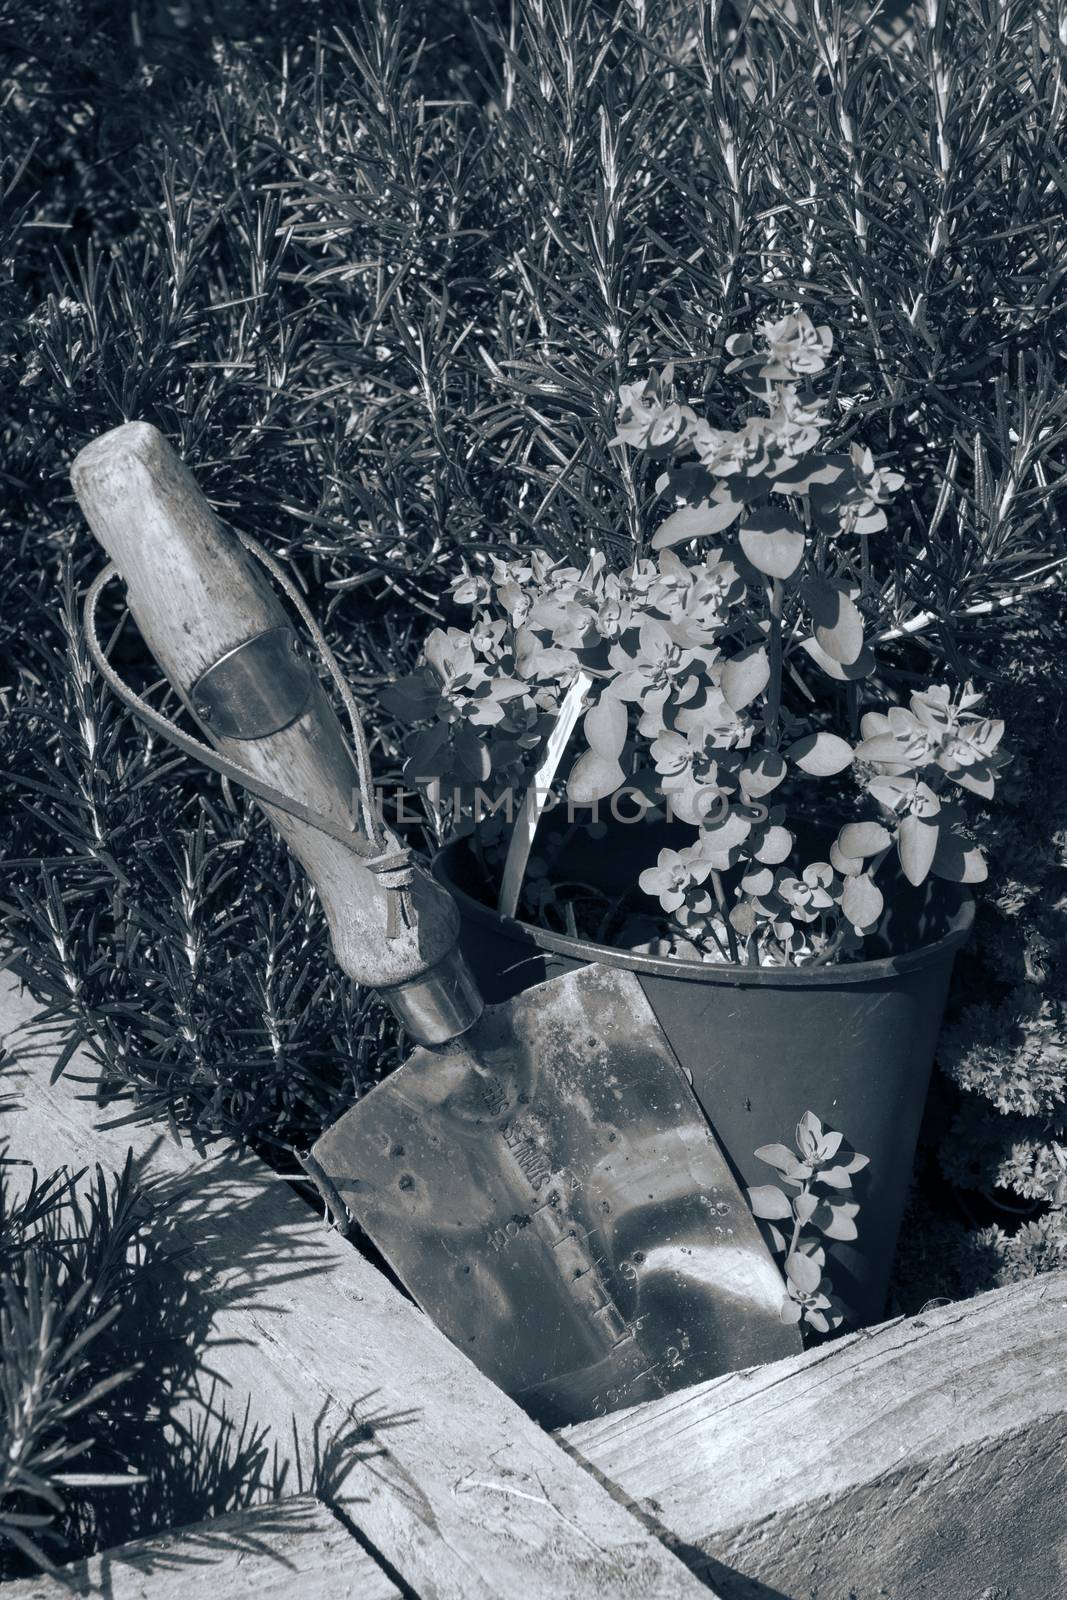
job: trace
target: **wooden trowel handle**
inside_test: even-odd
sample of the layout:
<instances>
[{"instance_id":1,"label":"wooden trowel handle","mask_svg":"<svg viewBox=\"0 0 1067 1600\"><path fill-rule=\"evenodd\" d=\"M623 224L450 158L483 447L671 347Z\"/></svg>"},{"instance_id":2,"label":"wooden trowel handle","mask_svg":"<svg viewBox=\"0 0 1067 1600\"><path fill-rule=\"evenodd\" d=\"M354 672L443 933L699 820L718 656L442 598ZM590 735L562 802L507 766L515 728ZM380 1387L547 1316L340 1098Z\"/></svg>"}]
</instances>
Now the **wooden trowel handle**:
<instances>
[{"instance_id":1,"label":"wooden trowel handle","mask_svg":"<svg viewBox=\"0 0 1067 1600\"><path fill-rule=\"evenodd\" d=\"M302 654L286 611L251 556L212 511L191 474L156 427L135 421L115 429L83 448L71 468L74 490L88 523L126 582L129 608L152 654L214 748L284 795L347 826L358 794L358 776L347 742L318 676ZM266 803L263 808L302 864L322 899L337 960L346 973L361 984L381 989L419 1043L436 1044L455 1037L476 1021L482 1005L457 948L458 912L451 896L417 865L404 900L410 914L397 919L390 890L347 844ZM399 848L397 839L385 829L386 848Z\"/></svg>"}]
</instances>

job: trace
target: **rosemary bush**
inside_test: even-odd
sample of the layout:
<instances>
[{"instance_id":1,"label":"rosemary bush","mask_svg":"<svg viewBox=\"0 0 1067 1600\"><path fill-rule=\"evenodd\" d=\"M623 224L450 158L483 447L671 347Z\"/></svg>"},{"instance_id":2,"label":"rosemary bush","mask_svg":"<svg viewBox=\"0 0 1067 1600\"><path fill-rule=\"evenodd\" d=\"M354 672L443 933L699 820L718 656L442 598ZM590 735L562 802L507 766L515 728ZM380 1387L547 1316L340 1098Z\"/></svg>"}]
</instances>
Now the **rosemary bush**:
<instances>
[{"instance_id":1,"label":"rosemary bush","mask_svg":"<svg viewBox=\"0 0 1067 1600\"><path fill-rule=\"evenodd\" d=\"M89 1490L128 1493L137 1478L114 1447L114 1431L121 1426L131 1377L129 1327L115 1328L144 1264L142 1200L129 1168L109 1185L100 1169L86 1205L79 1199L74 1176L60 1172L40 1181L36 1173L15 1192L6 1169L11 1159L4 1153L0 1163L0 1576L14 1576L21 1556L34 1565L51 1565L51 1554L66 1555L85 1541L92 1518Z\"/></svg>"},{"instance_id":2,"label":"rosemary bush","mask_svg":"<svg viewBox=\"0 0 1067 1600\"><path fill-rule=\"evenodd\" d=\"M898 518L873 572L903 633L887 681L901 694L916 675L977 679L1008 619L1060 559L1065 410L1064 42L1052 0L928 0L896 41L839 0L737 11L717 0L451 0L447 3L140 7L137 32L115 7L1 0L0 377L6 579L0 599L7 927L69 1042L90 1038L118 1115L160 1118L198 1142L230 1137L298 1150L398 1057L389 1021L331 970L319 906L254 810L136 728L92 678L77 634L77 594L99 561L66 488L70 458L94 434L134 416L155 422L177 443L220 512L260 536L298 574L366 708L380 777L399 771L399 727L376 704L377 686L414 665L426 631L454 620L450 585L466 566L535 549L582 563L591 544L624 563L649 536L650 488L610 443L618 389L673 357L686 392L714 419L726 401L727 334L798 308L833 327L851 403L832 444L847 451L853 432L906 478ZM152 672L128 630L115 655L142 685Z\"/></svg>"},{"instance_id":3,"label":"rosemary bush","mask_svg":"<svg viewBox=\"0 0 1067 1600\"><path fill-rule=\"evenodd\" d=\"M281 1496L289 1472L284 1447L247 1414L229 1415L225 1395L216 1394L208 1356L215 1309L170 1231L175 1180L138 1178L131 1162L115 1176L58 1171L43 1178L4 1144L0 1157L0 1578L9 1578ZM315 1457L312 1486L321 1494L329 1493L328 1459Z\"/></svg>"}]
</instances>

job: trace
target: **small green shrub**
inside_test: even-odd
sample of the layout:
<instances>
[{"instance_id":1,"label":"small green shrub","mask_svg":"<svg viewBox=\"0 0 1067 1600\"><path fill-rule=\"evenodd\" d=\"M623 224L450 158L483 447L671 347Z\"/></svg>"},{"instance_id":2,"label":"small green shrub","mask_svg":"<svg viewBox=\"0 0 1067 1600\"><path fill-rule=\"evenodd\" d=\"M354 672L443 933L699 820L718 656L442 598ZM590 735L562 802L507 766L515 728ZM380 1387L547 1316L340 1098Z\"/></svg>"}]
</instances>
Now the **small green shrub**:
<instances>
[{"instance_id":1,"label":"small green shrub","mask_svg":"<svg viewBox=\"0 0 1067 1600\"><path fill-rule=\"evenodd\" d=\"M128 1343L115 1330L136 1276L145 1208L129 1167L110 1187L99 1169L86 1204L79 1199L74 1176L61 1172L39 1181L36 1173L14 1193L7 1170L11 1158L0 1152L0 1575L11 1576L19 1569L18 1555L42 1567L78 1548L96 1491L127 1492L137 1479L108 1440L122 1414L123 1392L136 1369L129 1364Z\"/></svg>"},{"instance_id":2,"label":"small green shrub","mask_svg":"<svg viewBox=\"0 0 1067 1600\"><path fill-rule=\"evenodd\" d=\"M217 1393L208 1352L217 1308L174 1230L175 1200L183 1199L188 1224L188 1186L183 1178L140 1177L131 1158L116 1176L59 1170L44 1179L5 1143L0 1146L0 1578L12 1578L281 1496L289 1471L284 1444L247 1413L230 1415L225 1393ZM311 1487L322 1496L329 1492L329 1460L345 1453L337 1440L314 1462ZM14 1095L0 1098L0 1113L7 1110Z\"/></svg>"}]
</instances>

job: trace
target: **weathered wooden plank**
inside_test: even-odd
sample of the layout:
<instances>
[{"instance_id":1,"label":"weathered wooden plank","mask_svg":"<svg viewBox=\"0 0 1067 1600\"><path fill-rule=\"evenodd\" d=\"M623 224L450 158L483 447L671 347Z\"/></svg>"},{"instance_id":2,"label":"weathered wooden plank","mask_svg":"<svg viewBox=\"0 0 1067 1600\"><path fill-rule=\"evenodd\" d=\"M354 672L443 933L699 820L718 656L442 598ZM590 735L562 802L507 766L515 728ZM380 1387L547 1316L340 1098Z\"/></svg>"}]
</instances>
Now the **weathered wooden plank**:
<instances>
[{"instance_id":1,"label":"weathered wooden plank","mask_svg":"<svg viewBox=\"0 0 1067 1600\"><path fill-rule=\"evenodd\" d=\"M48 1083L53 1051L22 1031L36 1009L11 973L0 974L0 1041L16 1054L17 1068L5 1083L22 1101L2 1124L14 1154L31 1155L43 1170L95 1161L119 1169L131 1144L143 1168L168 1184L168 1238L190 1252L184 1264L212 1328L204 1364L219 1378L230 1414L240 1414L249 1398L253 1420L270 1426L283 1455L299 1458L304 1483L347 1513L379 1554L423 1600L500 1596L552 1600L564 1595L672 1600L708 1594L683 1563L492 1384L352 1246L323 1226L319 1217L257 1160L247 1155L201 1160L149 1128L99 1129L100 1116L91 1098L78 1098L79 1057L55 1086ZM218 1408L218 1396L197 1402L202 1408ZM330 1493L318 1486L327 1472Z\"/></svg>"},{"instance_id":2,"label":"weathered wooden plank","mask_svg":"<svg viewBox=\"0 0 1067 1600\"><path fill-rule=\"evenodd\" d=\"M209 1585L211 1600L339 1600L399 1600L401 1591L326 1506L312 1496L298 1496L246 1511L223 1516L154 1538L142 1539L62 1568L59 1576L16 1581L3 1586L4 1600L69 1600L70 1596L106 1596L108 1600L186 1600L194 1585Z\"/></svg>"},{"instance_id":3,"label":"weathered wooden plank","mask_svg":"<svg viewBox=\"0 0 1067 1600\"><path fill-rule=\"evenodd\" d=\"M920 1600L1056 1600L1067 1593L1067 1271L889 1323L771 1366L734 1374L636 1409L566 1430L566 1442L714 1581L724 1600Z\"/></svg>"}]
</instances>

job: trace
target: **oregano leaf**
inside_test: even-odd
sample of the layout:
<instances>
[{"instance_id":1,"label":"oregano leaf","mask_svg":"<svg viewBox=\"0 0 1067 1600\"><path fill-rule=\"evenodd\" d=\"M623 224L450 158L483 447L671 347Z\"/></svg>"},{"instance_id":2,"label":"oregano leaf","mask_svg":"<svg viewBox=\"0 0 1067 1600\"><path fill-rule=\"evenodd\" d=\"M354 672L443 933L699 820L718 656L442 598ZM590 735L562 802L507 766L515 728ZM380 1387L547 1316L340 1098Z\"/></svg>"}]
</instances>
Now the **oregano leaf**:
<instances>
[{"instance_id":1,"label":"oregano leaf","mask_svg":"<svg viewBox=\"0 0 1067 1600\"><path fill-rule=\"evenodd\" d=\"M806 543L804 533L798 520L788 511L769 508L751 513L739 531L738 538L743 552L754 567L763 574L781 580L791 577L803 560Z\"/></svg>"},{"instance_id":2,"label":"oregano leaf","mask_svg":"<svg viewBox=\"0 0 1067 1600\"><path fill-rule=\"evenodd\" d=\"M936 852L941 825L936 818L927 820L912 814L905 817L899 825L897 836L897 850L903 871L909 882L917 887L923 883L929 874Z\"/></svg>"},{"instance_id":3,"label":"oregano leaf","mask_svg":"<svg viewBox=\"0 0 1067 1600\"><path fill-rule=\"evenodd\" d=\"M805 581L802 590L803 598L812 618L816 640L824 652L832 659L846 666L858 662L864 643L863 617L848 595L822 577L812 576Z\"/></svg>"},{"instance_id":4,"label":"oregano leaf","mask_svg":"<svg viewBox=\"0 0 1067 1600\"><path fill-rule=\"evenodd\" d=\"M604 694L597 703L585 715L583 722L583 731L591 750L604 759L618 761L625 745L628 728L628 717L625 705L621 700L610 694Z\"/></svg>"},{"instance_id":5,"label":"oregano leaf","mask_svg":"<svg viewBox=\"0 0 1067 1600\"><path fill-rule=\"evenodd\" d=\"M764 865L778 865L785 861L792 851L794 840L792 833L783 826L773 825L767 829L753 855L754 859Z\"/></svg>"},{"instance_id":6,"label":"oregano leaf","mask_svg":"<svg viewBox=\"0 0 1067 1600\"><path fill-rule=\"evenodd\" d=\"M867 873L846 878L840 898L842 913L860 934L873 928L882 914L884 904L883 895Z\"/></svg>"},{"instance_id":7,"label":"oregano leaf","mask_svg":"<svg viewBox=\"0 0 1067 1600\"><path fill-rule=\"evenodd\" d=\"M683 505L667 517L652 539L652 549L659 551L694 538L701 538L721 532L732 524L741 513L745 502L733 498L727 489L718 489L707 499L696 505Z\"/></svg>"},{"instance_id":8,"label":"oregano leaf","mask_svg":"<svg viewBox=\"0 0 1067 1600\"><path fill-rule=\"evenodd\" d=\"M802 1293L811 1294L818 1289L822 1276L821 1268L811 1256L794 1250L786 1259L785 1265L788 1278Z\"/></svg>"},{"instance_id":9,"label":"oregano leaf","mask_svg":"<svg viewBox=\"0 0 1067 1600\"><path fill-rule=\"evenodd\" d=\"M837 843L843 855L850 857L866 858L878 854L892 844L892 836L886 828L876 821L863 821L845 824L838 834Z\"/></svg>"},{"instance_id":10,"label":"oregano leaf","mask_svg":"<svg viewBox=\"0 0 1067 1600\"><path fill-rule=\"evenodd\" d=\"M763 1163L773 1166L781 1172L789 1171L796 1163L796 1154L788 1146L779 1143L758 1147L754 1152L755 1157Z\"/></svg>"},{"instance_id":11,"label":"oregano leaf","mask_svg":"<svg viewBox=\"0 0 1067 1600\"><path fill-rule=\"evenodd\" d=\"M825 731L820 731L805 736L791 745L785 752L788 759L808 774L820 777L832 776L842 771L850 765L853 759L852 747L841 736Z\"/></svg>"},{"instance_id":12,"label":"oregano leaf","mask_svg":"<svg viewBox=\"0 0 1067 1600\"><path fill-rule=\"evenodd\" d=\"M826 675L838 682L859 681L871 675L877 665L877 661L873 651L865 643L854 661L846 664L835 659L824 650L816 638L812 637L801 641L801 647Z\"/></svg>"},{"instance_id":13,"label":"oregano leaf","mask_svg":"<svg viewBox=\"0 0 1067 1600\"><path fill-rule=\"evenodd\" d=\"M751 756L740 769L738 779L743 792L748 799L761 799L780 785L787 775L787 767L784 757L776 750L765 749Z\"/></svg>"},{"instance_id":14,"label":"oregano leaf","mask_svg":"<svg viewBox=\"0 0 1067 1600\"><path fill-rule=\"evenodd\" d=\"M932 863L932 870L935 876L957 883L971 884L984 882L988 875L988 870L983 853L978 846L963 838L953 828L942 828Z\"/></svg>"},{"instance_id":15,"label":"oregano leaf","mask_svg":"<svg viewBox=\"0 0 1067 1600\"><path fill-rule=\"evenodd\" d=\"M792 1217L792 1205L790 1199L784 1192L773 1185L765 1185L748 1189L748 1198L750 1207L755 1217L768 1220L784 1220Z\"/></svg>"},{"instance_id":16,"label":"oregano leaf","mask_svg":"<svg viewBox=\"0 0 1067 1600\"><path fill-rule=\"evenodd\" d=\"M826 1238L841 1241L855 1240L858 1236L858 1229L855 1220L860 1208L858 1203L845 1201L830 1201L820 1204L814 1223Z\"/></svg>"},{"instance_id":17,"label":"oregano leaf","mask_svg":"<svg viewBox=\"0 0 1067 1600\"><path fill-rule=\"evenodd\" d=\"M770 669L767 650L762 643L757 642L750 645L726 662L722 670L721 689L728 706L734 711L739 711L752 702L766 687L769 681Z\"/></svg>"},{"instance_id":18,"label":"oregano leaf","mask_svg":"<svg viewBox=\"0 0 1067 1600\"><path fill-rule=\"evenodd\" d=\"M593 749L584 752L575 763L570 775L567 786L568 797L577 805L591 805L613 793L624 781L625 773L617 759L601 755Z\"/></svg>"}]
</instances>

